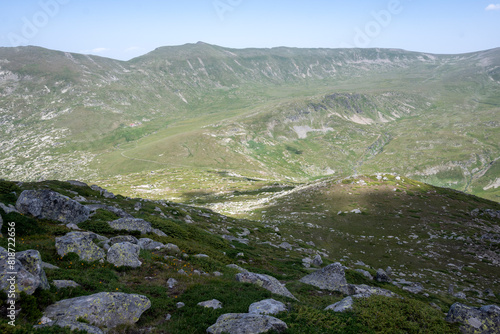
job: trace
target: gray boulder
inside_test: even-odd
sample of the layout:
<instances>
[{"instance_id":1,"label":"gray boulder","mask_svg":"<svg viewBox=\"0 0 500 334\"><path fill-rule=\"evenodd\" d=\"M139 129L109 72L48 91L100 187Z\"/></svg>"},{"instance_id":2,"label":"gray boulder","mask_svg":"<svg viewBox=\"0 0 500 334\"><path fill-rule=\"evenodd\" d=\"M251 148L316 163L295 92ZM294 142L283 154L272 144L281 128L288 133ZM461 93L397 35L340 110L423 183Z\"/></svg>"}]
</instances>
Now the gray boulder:
<instances>
[{"instance_id":1,"label":"gray boulder","mask_svg":"<svg viewBox=\"0 0 500 334\"><path fill-rule=\"evenodd\" d=\"M228 313L220 316L215 324L206 329L208 334L220 334L224 333L235 334L256 334L268 332L272 330L276 332L280 333L288 329L286 323L276 318L270 316L264 315L240 313Z\"/></svg>"},{"instance_id":2,"label":"gray boulder","mask_svg":"<svg viewBox=\"0 0 500 334\"><path fill-rule=\"evenodd\" d=\"M318 287L318 288L333 291L339 291L346 294L350 294L350 289L345 277L345 273L343 267L340 263L335 263L330 265L329 265L300 279L300 282Z\"/></svg>"},{"instance_id":3,"label":"gray boulder","mask_svg":"<svg viewBox=\"0 0 500 334\"><path fill-rule=\"evenodd\" d=\"M248 272L243 272L236 275L235 279L239 282L256 284L276 294L284 296L297 300L297 298L292 295L284 285L280 283L277 279L271 276L263 274L259 274Z\"/></svg>"},{"instance_id":4,"label":"gray boulder","mask_svg":"<svg viewBox=\"0 0 500 334\"><path fill-rule=\"evenodd\" d=\"M286 250L292 250L292 245L287 242L284 242L280 244L279 247Z\"/></svg>"},{"instance_id":5,"label":"gray boulder","mask_svg":"<svg viewBox=\"0 0 500 334\"><path fill-rule=\"evenodd\" d=\"M225 266L228 268L229 268L237 270L240 272L248 272L247 270L235 264L230 264Z\"/></svg>"},{"instance_id":6,"label":"gray boulder","mask_svg":"<svg viewBox=\"0 0 500 334\"><path fill-rule=\"evenodd\" d=\"M53 280L52 283L57 289L59 289L71 287L76 287L80 286L79 284L71 280Z\"/></svg>"},{"instance_id":7,"label":"gray boulder","mask_svg":"<svg viewBox=\"0 0 500 334\"><path fill-rule=\"evenodd\" d=\"M56 192L49 190L25 190L20 195L16 203L16 209L23 214L29 214L35 217L45 219L59 221L63 223L71 223L78 224L85 221L89 218L90 210L86 207L78 202Z\"/></svg>"},{"instance_id":8,"label":"gray boulder","mask_svg":"<svg viewBox=\"0 0 500 334\"><path fill-rule=\"evenodd\" d=\"M367 271L362 269L356 269L354 270L360 273L368 279L371 280L373 280L373 276Z\"/></svg>"},{"instance_id":9,"label":"gray boulder","mask_svg":"<svg viewBox=\"0 0 500 334\"><path fill-rule=\"evenodd\" d=\"M281 302L277 301L273 299L267 299L251 304L249 307L249 313L252 314L275 315L281 312L287 311L286 305Z\"/></svg>"},{"instance_id":10,"label":"gray boulder","mask_svg":"<svg viewBox=\"0 0 500 334\"><path fill-rule=\"evenodd\" d=\"M142 219L136 218L121 218L116 220L109 222L108 223L110 227L116 230L138 231L142 234L146 234L152 232L152 227L150 223Z\"/></svg>"},{"instance_id":11,"label":"gray boulder","mask_svg":"<svg viewBox=\"0 0 500 334\"><path fill-rule=\"evenodd\" d=\"M321 266L323 263L321 256L319 254L317 255L313 258L312 263L315 266Z\"/></svg>"},{"instance_id":12,"label":"gray boulder","mask_svg":"<svg viewBox=\"0 0 500 334\"><path fill-rule=\"evenodd\" d=\"M102 330L97 327L89 325L88 324L76 321L58 320L54 321L51 321L47 323L33 326L33 328L38 329L46 327L49 327L56 326L64 328L68 328L72 331L78 330L81 331L85 331L90 334L105 334Z\"/></svg>"},{"instance_id":13,"label":"gray boulder","mask_svg":"<svg viewBox=\"0 0 500 334\"><path fill-rule=\"evenodd\" d=\"M119 293L102 292L97 294L62 300L52 305L48 306L44 312L44 316L53 321L58 320L76 321L80 318L84 319L94 326L104 326L108 328L113 328L119 325L126 324L132 324L138 321L143 312L151 307L151 301L143 295Z\"/></svg>"},{"instance_id":14,"label":"gray boulder","mask_svg":"<svg viewBox=\"0 0 500 334\"><path fill-rule=\"evenodd\" d=\"M49 287L45 273L42 267L42 263L40 253L34 249L16 253L13 262L9 263L8 252L4 249L0 247L0 289L6 292L10 290L11 286L11 282L15 282L16 299L21 291L30 295L34 293L37 288L48 289ZM12 276L11 272L16 272L15 281L11 281Z\"/></svg>"},{"instance_id":15,"label":"gray boulder","mask_svg":"<svg viewBox=\"0 0 500 334\"><path fill-rule=\"evenodd\" d=\"M207 301L198 303L197 305L200 306L207 308L211 308L215 310L216 309L221 309L222 307L222 303L216 299L215 299Z\"/></svg>"},{"instance_id":16,"label":"gray boulder","mask_svg":"<svg viewBox=\"0 0 500 334\"><path fill-rule=\"evenodd\" d=\"M124 242L115 244L109 248L107 255L107 261L113 264L117 267L123 266L136 267L140 267L142 263L139 259L140 247L137 245L128 242Z\"/></svg>"},{"instance_id":17,"label":"gray boulder","mask_svg":"<svg viewBox=\"0 0 500 334\"><path fill-rule=\"evenodd\" d=\"M455 302L451 307L447 315L446 320L453 323L460 323L460 328L462 333L474 333L487 334L500 333L500 307L494 305L484 306L480 308L476 308Z\"/></svg>"},{"instance_id":18,"label":"gray boulder","mask_svg":"<svg viewBox=\"0 0 500 334\"><path fill-rule=\"evenodd\" d=\"M166 247L163 243L155 241L151 239L147 238L142 238L138 240L138 244L141 249L148 250L158 250Z\"/></svg>"},{"instance_id":19,"label":"gray boulder","mask_svg":"<svg viewBox=\"0 0 500 334\"><path fill-rule=\"evenodd\" d=\"M348 311L352 309L353 301L352 297L349 296L338 302L328 306L328 307L325 308L325 310L332 310L335 312L344 312Z\"/></svg>"},{"instance_id":20,"label":"gray boulder","mask_svg":"<svg viewBox=\"0 0 500 334\"><path fill-rule=\"evenodd\" d=\"M111 246L117 243L128 242L134 244L138 244L138 239L133 236L127 235L125 236L119 236L113 237L109 239L109 245Z\"/></svg>"},{"instance_id":21,"label":"gray boulder","mask_svg":"<svg viewBox=\"0 0 500 334\"><path fill-rule=\"evenodd\" d=\"M56 241L55 246L56 246L57 252L61 257L71 252L75 253L79 256L81 260L91 262L99 260L105 258L105 252L100 248L93 242L94 239L98 239L98 237L95 233L87 232L69 232L64 236L60 237L56 237Z\"/></svg>"},{"instance_id":22,"label":"gray boulder","mask_svg":"<svg viewBox=\"0 0 500 334\"><path fill-rule=\"evenodd\" d=\"M376 275L376 281L381 282L389 283L393 281L392 280L386 272L382 269L378 269Z\"/></svg>"},{"instance_id":23,"label":"gray boulder","mask_svg":"<svg viewBox=\"0 0 500 334\"><path fill-rule=\"evenodd\" d=\"M40 279L40 283L39 287L43 289L49 289L50 287L44 270L40 253L36 250L25 250L27 251L17 252L16 255L16 259L20 261L24 268L33 275Z\"/></svg>"}]
</instances>

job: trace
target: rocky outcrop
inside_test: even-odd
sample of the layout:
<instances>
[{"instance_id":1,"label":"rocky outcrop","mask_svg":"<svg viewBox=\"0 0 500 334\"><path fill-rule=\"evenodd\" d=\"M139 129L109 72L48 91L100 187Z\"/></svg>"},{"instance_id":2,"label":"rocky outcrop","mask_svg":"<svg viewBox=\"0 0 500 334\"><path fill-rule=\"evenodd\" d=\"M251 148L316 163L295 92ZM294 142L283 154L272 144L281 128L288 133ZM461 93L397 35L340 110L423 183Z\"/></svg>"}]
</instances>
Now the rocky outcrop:
<instances>
[{"instance_id":1,"label":"rocky outcrop","mask_svg":"<svg viewBox=\"0 0 500 334\"><path fill-rule=\"evenodd\" d=\"M71 223L78 224L85 221L89 218L90 210L82 204L56 192L49 190L25 190L20 195L16 203L16 208L20 213L29 214L37 218L59 221L63 223Z\"/></svg>"},{"instance_id":2,"label":"rocky outcrop","mask_svg":"<svg viewBox=\"0 0 500 334\"><path fill-rule=\"evenodd\" d=\"M122 324L132 324L138 321L143 312L151 307L151 303L147 297L141 295L120 293L101 292L97 294L62 300L48 307L44 312L44 316L52 321L59 320L64 320L74 322L80 318L88 321L91 325L112 328Z\"/></svg>"},{"instance_id":3,"label":"rocky outcrop","mask_svg":"<svg viewBox=\"0 0 500 334\"><path fill-rule=\"evenodd\" d=\"M480 308L476 308L455 302L451 307L447 315L446 320L453 323L460 323L461 333L488 334L500 333L500 307L494 305L484 306Z\"/></svg>"},{"instance_id":4,"label":"rocky outcrop","mask_svg":"<svg viewBox=\"0 0 500 334\"><path fill-rule=\"evenodd\" d=\"M136 267L140 267L142 263L139 259L140 247L137 245L128 242L124 242L115 244L109 248L107 255L107 261L113 264L118 267L121 266Z\"/></svg>"},{"instance_id":5,"label":"rocky outcrop","mask_svg":"<svg viewBox=\"0 0 500 334\"><path fill-rule=\"evenodd\" d=\"M216 323L207 329L207 333L212 334L220 334L224 333L235 334L250 334L248 333L256 334L269 332L270 330L280 333L288 329L286 323L276 318L270 316L264 315L240 313L231 313L222 315L218 318Z\"/></svg>"},{"instance_id":6,"label":"rocky outcrop","mask_svg":"<svg viewBox=\"0 0 500 334\"><path fill-rule=\"evenodd\" d=\"M254 303L249 306L249 313L251 314L274 315L275 315L281 312L287 311L286 305L282 303L273 299L268 299L258 302Z\"/></svg>"},{"instance_id":7,"label":"rocky outcrop","mask_svg":"<svg viewBox=\"0 0 500 334\"><path fill-rule=\"evenodd\" d=\"M142 219L136 218L121 218L116 220L109 222L108 223L110 227L116 230L138 231L142 234L152 233L152 227L150 223Z\"/></svg>"},{"instance_id":8,"label":"rocky outcrop","mask_svg":"<svg viewBox=\"0 0 500 334\"><path fill-rule=\"evenodd\" d=\"M248 272L243 272L236 275L236 279L238 282L251 283L256 284L276 294L284 296L297 300L288 290L288 289L275 278L271 276L263 274L259 274Z\"/></svg>"},{"instance_id":9,"label":"rocky outcrop","mask_svg":"<svg viewBox=\"0 0 500 334\"><path fill-rule=\"evenodd\" d=\"M97 327L89 325L88 324L76 321L58 320L54 321L51 321L44 324L38 325L33 326L33 328L38 329L40 328L56 326L64 328L68 328L72 331L78 330L81 331L85 331L90 334L105 334L102 330Z\"/></svg>"},{"instance_id":10,"label":"rocky outcrop","mask_svg":"<svg viewBox=\"0 0 500 334\"><path fill-rule=\"evenodd\" d=\"M300 282L318 287L318 288L333 291L339 291L346 294L350 294L351 291L345 277L345 272L343 266L339 263L334 263L323 268L300 279Z\"/></svg>"},{"instance_id":11,"label":"rocky outcrop","mask_svg":"<svg viewBox=\"0 0 500 334\"><path fill-rule=\"evenodd\" d=\"M93 242L94 239L98 239L98 237L95 233L87 232L70 232L64 236L56 238L56 246L57 252L61 257L71 252L76 253L81 260L91 262L99 260L105 258L105 252L100 248Z\"/></svg>"},{"instance_id":12,"label":"rocky outcrop","mask_svg":"<svg viewBox=\"0 0 500 334\"><path fill-rule=\"evenodd\" d=\"M33 294L37 288L48 289L49 285L47 281L46 275L43 269L40 253L34 249L16 253L14 261L9 263L8 253L4 248L0 247L0 289L6 292L10 290L11 282L15 282L16 299L22 291L28 294ZM15 280L11 280L12 276L12 272L18 273L15 276Z\"/></svg>"},{"instance_id":13,"label":"rocky outcrop","mask_svg":"<svg viewBox=\"0 0 500 334\"><path fill-rule=\"evenodd\" d=\"M197 305L200 306L207 308L211 308L215 310L216 309L221 309L222 307L222 303L216 299L215 299L207 301L198 303Z\"/></svg>"}]
</instances>

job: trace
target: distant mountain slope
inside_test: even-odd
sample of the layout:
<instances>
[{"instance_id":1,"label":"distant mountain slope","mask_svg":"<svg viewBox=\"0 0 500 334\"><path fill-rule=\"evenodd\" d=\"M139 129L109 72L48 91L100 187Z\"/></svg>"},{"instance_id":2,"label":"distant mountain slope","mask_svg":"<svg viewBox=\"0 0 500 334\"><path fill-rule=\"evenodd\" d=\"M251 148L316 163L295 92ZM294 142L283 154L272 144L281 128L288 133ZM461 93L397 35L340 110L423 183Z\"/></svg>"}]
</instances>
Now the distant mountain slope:
<instances>
[{"instance_id":1,"label":"distant mountain slope","mask_svg":"<svg viewBox=\"0 0 500 334\"><path fill-rule=\"evenodd\" d=\"M0 177L13 179L70 178L98 179L119 174L139 173L168 168L173 166L230 170L248 175L259 175L273 179L291 178L300 181L331 174L345 175L383 171L403 173L434 184L473 192L498 201L500 194L498 175L494 169L500 155L498 117L500 106L500 49L457 55L436 55L392 49L232 49L201 43L172 47L161 47L143 56L125 62L93 56L68 53L34 47L0 48Z\"/></svg>"}]
</instances>

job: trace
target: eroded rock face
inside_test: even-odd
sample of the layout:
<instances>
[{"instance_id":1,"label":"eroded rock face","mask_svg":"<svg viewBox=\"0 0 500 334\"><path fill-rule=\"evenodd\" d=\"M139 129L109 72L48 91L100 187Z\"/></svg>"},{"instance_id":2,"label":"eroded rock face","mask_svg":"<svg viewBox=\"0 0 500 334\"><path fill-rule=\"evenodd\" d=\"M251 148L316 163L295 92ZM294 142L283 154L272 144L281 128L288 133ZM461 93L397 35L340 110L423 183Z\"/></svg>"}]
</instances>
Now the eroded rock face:
<instances>
[{"instance_id":1,"label":"eroded rock face","mask_svg":"<svg viewBox=\"0 0 500 334\"><path fill-rule=\"evenodd\" d=\"M150 223L142 219L136 218L121 218L116 220L109 222L108 223L110 227L116 230L138 231L142 234L146 234L152 232L152 227Z\"/></svg>"},{"instance_id":2,"label":"eroded rock face","mask_svg":"<svg viewBox=\"0 0 500 334\"><path fill-rule=\"evenodd\" d=\"M286 305L281 302L277 301L273 299L267 299L259 302L254 303L249 306L249 313L251 314L274 315L287 310Z\"/></svg>"},{"instance_id":3,"label":"eroded rock face","mask_svg":"<svg viewBox=\"0 0 500 334\"><path fill-rule=\"evenodd\" d=\"M276 294L284 296L297 300L288 290L288 289L275 278L271 276L262 274L258 274L249 272L243 272L236 275L236 279L238 282L251 283L256 284Z\"/></svg>"},{"instance_id":4,"label":"eroded rock face","mask_svg":"<svg viewBox=\"0 0 500 334\"><path fill-rule=\"evenodd\" d=\"M215 324L211 326L207 329L207 333L212 334L220 334L224 333L235 334L256 334L269 332L270 330L280 333L288 329L287 324L276 318L270 316L264 315L241 313L228 313L220 316Z\"/></svg>"},{"instance_id":5,"label":"eroded rock face","mask_svg":"<svg viewBox=\"0 0 500 334\"><path fill-rule=\"evenodd\" d=\"M98 237L95 233L87 232L70 232L64 236L56 238L56 246L57 252L61 257L71 252L75 253L79 256L81 260L91 262L105 258L105 252L100 248L93 242L94 239L98 239Z\"/></svg>"},{"instance_id":6,"label":"eroded rock face","mask_svg":"<svg viewBox=\"0 0 500 334\"><path fill-rule=\"evenodd\" d=\"M140 246L127 242L115 244L109 248L107 255L107 261L113 264L118 267L120 266L139 267L142 263L139 259Z\"/></svg>"},{"instance_id":7,"label":"eroded rock face","mask_svg":"<svg viewBox=\"0 0 500 334\"><path fill-rule=\"evenodd\" d=\"M63 320L72 322L76 322L78 318L83 318L92 325L97 326L104 326L108 328L113 328L119 325L126 324L132 324L138 321L143 312L151 307L151 301L143 295L119 293L102 292L97 294L62 300L48 307L44 312L44 316L53 321L58 320Z\"/></svg>"},{"instance_id":8,"label":"eroded rock face","mask_svg":"<svg viewBox=\"0 0 500 334\"><path fill-rule=\"evenodd\" d=\"M323 268L300 279L300 282L318 287L318 288L333 291L339 291L346 294L350 294L351 291L345 277L345 272L342 265L339 263L334 263Z\"/></svg>"},{"instance_id":9,"label":"eroded rock face","mask_svg":"<svg viewBox=\"0 0 500 334\"><path fill-rule=\"evenodd\" d=\"M500 307L494 305L484 306L480 308L475 308L459 303L455 303L451 307L447 315L446 320L453 323L457 322L461 324L460 328L462 333L489 334L500 333Z\"/></svg>"},{"instance_id":10,"label":"eroded rock face","mask_svg":"<svg viewBox=\"0 0 500 334\"><path fill-rule=\"evenodd\" d=\"M35 217L39 218L59 221L63 223L71 223L78 224L87 220L90 214L90 210L86 207L78 202L56 192L46 189L48 190L26 190L21 193L16 203L16 209L23 214L29 214Z\"/></svg>"}]
</instances>

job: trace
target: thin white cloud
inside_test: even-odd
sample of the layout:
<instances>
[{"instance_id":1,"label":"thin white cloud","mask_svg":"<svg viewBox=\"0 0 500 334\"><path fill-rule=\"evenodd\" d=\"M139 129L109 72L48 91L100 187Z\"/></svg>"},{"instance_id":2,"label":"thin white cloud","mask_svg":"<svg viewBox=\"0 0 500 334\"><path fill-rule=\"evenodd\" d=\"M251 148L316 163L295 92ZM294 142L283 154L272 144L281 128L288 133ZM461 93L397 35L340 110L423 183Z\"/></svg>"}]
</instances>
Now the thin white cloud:
<instances>
[{"instance_id":1,"label":"thin white cloud","mask_svg":"<svg viewBox=\"0 0 500 334\"><path fill-rule=\"evenodd\" d=\"M143 50L143 48L135 46L131 46L133 47L130 47L126 49L125 48L125 52L133 52Z\"/></svg>"},{"instance_id":2,"label":"thin white cloud","mask_svg":"<svg viewBox=\"0 0 500 334\"><path fill-rule=\"evenodd\" d=\"M83 50L79 52L85 54L91 53L93 54L98 53L102 53L111 50L108 48L104 48L100 47L102 48L96 48L88 50Z\"/></svg>"},{"instance_id":3,"label":"thin white cloud","mask_svg":"<svg viewBox=\"0 0 500 334\"><path fill-rule=\"evenodd\" d=\"M500 10L500 4L492 4L488 5L485 9L487 11L491 11Z\"/></svg>"}]
</instances>

